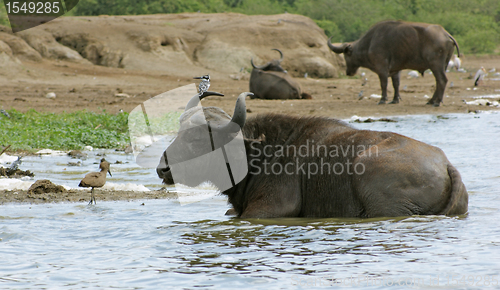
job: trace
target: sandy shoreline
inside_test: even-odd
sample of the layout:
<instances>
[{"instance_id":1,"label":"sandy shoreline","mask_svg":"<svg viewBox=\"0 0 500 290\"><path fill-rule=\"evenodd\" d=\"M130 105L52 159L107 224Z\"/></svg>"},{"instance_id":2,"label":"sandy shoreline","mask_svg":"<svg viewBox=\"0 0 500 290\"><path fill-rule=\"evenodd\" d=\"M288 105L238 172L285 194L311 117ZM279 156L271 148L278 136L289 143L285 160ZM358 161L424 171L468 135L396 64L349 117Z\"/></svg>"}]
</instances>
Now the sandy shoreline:
<instances>
[{"instance_id":1,"label":"sandy shoreline","mask_svg":"<svg viewBox=\"0 0 500 290\"><path fill-rule=\"evenodd\" d=\"M77 203L88 204L90 197L90 190L78 190L72 189L62 193L42 193L40 194L30 193L26 190L0 190L0 204L14 203L27 204L61 203ZM132 191L110 190L101 190L97 189L94 191L97 203L107 201L131 201L153 199L177 199L178 197L176 192L163 190L149 191Z\"/></svg>"}]
</instances>

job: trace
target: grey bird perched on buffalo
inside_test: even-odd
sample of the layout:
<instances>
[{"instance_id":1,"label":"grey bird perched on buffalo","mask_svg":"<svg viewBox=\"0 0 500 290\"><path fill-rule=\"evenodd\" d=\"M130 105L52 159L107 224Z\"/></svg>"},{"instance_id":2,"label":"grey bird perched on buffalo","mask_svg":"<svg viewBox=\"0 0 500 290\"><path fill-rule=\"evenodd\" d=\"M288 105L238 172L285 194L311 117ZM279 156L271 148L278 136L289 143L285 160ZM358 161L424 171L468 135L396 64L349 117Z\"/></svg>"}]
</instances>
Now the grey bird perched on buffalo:
<instances>
[{"instance_id":1,"label":"grey bird perched on buffalo","mask_svg":"<svg viewBox=\"0 0 500 290\"><path fill-rule=\"evenodd\" d=\"M81 181L79 185L79 187L91 187L91 199L89 203L91 205L93 201L95 205L97 203L96 202L94 194L94 188L97 187L102 187L105 185L106 181L106 175L108 172L111 177L112 175L110 169L110 164L111 163L107 162L103 157L100 162L100 172L92 172L87 174Z\"/></svg>"},{"instance_id":2,"label":"grey bird perched on buffalo","mask_svg":"<svg viewBox=\"0 0 500 290\"><path fill-rule=\"evenodd\" d=\"M332 51L338 54L343 53L346 64L346 75L351 76L355 75L359 67L365 67L373 71L379 76L382 92L382 97L379 104L385 104L387 100L387 91L388 77L391 77L394 89L394 97L391 104L399 103L400 98L399 89L401 69L411 69L423 73L427 68L431 70L436 80L436 89L432 98L426 103L438 107L442 101L447 81L445 69L451 58L456 47L458 56L460 56L459 47L455 39L440 25L421 23L397 21L383 21L374 25L359 39L353 42L334 45L328 39L328 45Z\"/></svg>"},{"instance_id":3,"label":"grey bird perched on buffalo","mask_svg":"<svg viewBox=\"0 0 500 290\"><path fill-rule=\"evenodd\" d=\"M200 79L201 81L198 87L199 93L199 94L203 94L204 92L208 91L208 90L210 86L210 77L208 73L207 75L205 75L200 77L196 77L193 79Z\"/></svg>"}]
</instances>

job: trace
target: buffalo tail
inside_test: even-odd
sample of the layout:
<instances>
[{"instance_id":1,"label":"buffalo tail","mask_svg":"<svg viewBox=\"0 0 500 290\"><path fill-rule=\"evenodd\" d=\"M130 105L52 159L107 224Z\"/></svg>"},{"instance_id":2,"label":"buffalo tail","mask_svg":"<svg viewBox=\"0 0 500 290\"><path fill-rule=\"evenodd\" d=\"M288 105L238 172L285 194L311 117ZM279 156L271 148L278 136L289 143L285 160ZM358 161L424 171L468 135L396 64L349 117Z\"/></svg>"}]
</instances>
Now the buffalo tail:
<instances>
[{"instance_id":1,"label":"buffalo tail","mask_svg":"<svg viewBox=\"0 0 500 290\"><path fill-rule=\"evenodd\" d=\"M448 203L442 213L446 215L454 215L465 214L468 209L468 194L465 186L462 181L461 176L457 169L451 165L448 165L448 173L450 177L451 181L451 187L450 198Z\"/></svg>"},{"instance_id":2,"label":"buffalo tail","mask_svg":"<svg viewBox=\"0 0 500 290\"><path fill-rule=\"evenodd\" d=\"M459 46L455 39L454 38L454 37L449 34L448 33L449 38L453 41L455 46L456 46L457 50L457 55L458 57L462 57L462 55L461 55L459 50Z\"/></svg>"}]
</instances>

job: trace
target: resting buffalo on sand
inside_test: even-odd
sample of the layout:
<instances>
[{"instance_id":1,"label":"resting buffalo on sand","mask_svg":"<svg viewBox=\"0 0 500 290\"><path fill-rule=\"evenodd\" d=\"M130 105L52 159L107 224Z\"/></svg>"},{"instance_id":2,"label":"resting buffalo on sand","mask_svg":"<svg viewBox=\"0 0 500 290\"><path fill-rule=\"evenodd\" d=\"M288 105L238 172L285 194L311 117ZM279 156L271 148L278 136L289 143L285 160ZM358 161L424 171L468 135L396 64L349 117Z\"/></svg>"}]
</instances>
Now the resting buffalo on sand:
<instances>
[{"instance_id":1,"label":"resting buffalo on sand","mask_svg":"<svg viewBox=\"0 0 500 290\"><path fill-rule=\"evenodd\" d=\"M343 53L347 65L346 74L350 76L354 76L359 67L365 67L373 71L379 76L382 92L382 97L379 104L384 104L387 100L387 92L388 76L392 78L394 90L394 100L390 103L398 103L400 98L399 92L400 76L400 71L404 69L411 69L419 71L422 75L426 69L430 69L436 78L436 89L432 97L427 103L438 107L442 101L447 81L445 71L456 47L459 55L459 47L455 39L440 25L397 21L383 21L374 25L359 39L351 43L345 43L339 46L332 45L329 39L328 44L332 51L339 54Z\"/></svg>"},{"instance_id":2,"label":"resting buffalo on sand","mask_svg":"<svg viewBox=\"0 0 500 290\"><path fill-rule=\"evenodd\" d=\"M170 166L180 160L176 153L166 159L168 149L178 147L196 151L203 145L195 131L184 130L187 125L192 127L195 122L207 126L210 132L226 132L226 142L231 142L232 138L243 138L248 174L234 186L223 191L239 217L244 218L313 217L357 217L362 218L419 215L455 215L467 213L468 207L468 194L458 171L448 160L443 152L438 148L395 133L364 130L358 130L341 121L324 117L301 117L273 114L265 114L246 119L245 97L252 93L243 93L238 97L232 118L217 107L190 107L181 115L180 133L163 155L157 168L157 175L167 184L174 183ZM213 166L209 162L203 164L204 168L192 168L198 170L202 169L213 175ZM201 182L186 180L187 186L196 186ZM199 96L194 96L196 104ZM234 170L231 163L226 164ZM237 136L241 127L242 133Z\"/></svg>"},{"instance_id":3,"label":"resting buffalo on sand","mask_svg":"<svg viewBox=\"0 0 500 290\"><path fill-rule=\"evenodd\" d=\"M262 66L256 66L251 58L251 62L253 69L250 77L249 86L250 91L254 94L251 98L270 99L312 99L309 94L302 92L301 88L298 82L293 79L281 66L281 62L283 61L283 53L277 49L272 49L280 52L280 60L275 59Z\"/></svg>"}]
</instances>

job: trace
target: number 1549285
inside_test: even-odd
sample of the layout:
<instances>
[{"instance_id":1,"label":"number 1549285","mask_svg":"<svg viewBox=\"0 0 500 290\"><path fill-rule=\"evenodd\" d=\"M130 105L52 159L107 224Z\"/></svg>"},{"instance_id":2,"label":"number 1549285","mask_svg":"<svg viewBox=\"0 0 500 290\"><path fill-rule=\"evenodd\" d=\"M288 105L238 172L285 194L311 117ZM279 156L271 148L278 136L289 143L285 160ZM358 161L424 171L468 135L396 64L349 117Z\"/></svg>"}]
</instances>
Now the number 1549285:
<instances>
[{"instance_id":1,"label":"number 1549285","mask_svg":"<svg viewBox=\"0 0 500 290\"><path fill-rule=\"evenodd\" d=\"M8 14L26 14L24 15L31 14L56 14L60 12L59 2L10 2L5 2L6 9Z\"/></svg>"}]
</instances>

